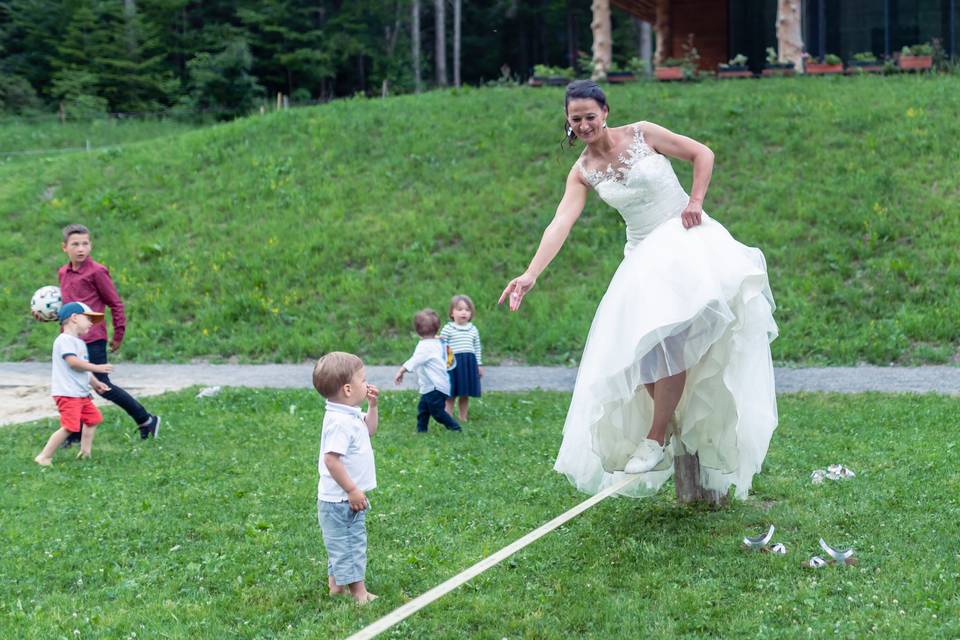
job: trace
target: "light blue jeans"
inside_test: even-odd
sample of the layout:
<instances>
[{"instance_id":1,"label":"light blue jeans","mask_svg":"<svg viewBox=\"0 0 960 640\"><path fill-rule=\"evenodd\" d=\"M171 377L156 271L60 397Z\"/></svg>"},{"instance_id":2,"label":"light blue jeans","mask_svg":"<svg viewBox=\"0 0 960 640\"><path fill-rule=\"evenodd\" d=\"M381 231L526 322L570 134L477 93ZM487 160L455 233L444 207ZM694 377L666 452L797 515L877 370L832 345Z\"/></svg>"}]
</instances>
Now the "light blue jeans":
<instances>
[{"instance_id":1,"label":"light blue jeans","mask_svg":"<svg viewBox=\"0 0 960 640\"><path fill-rule=\"evenodd\" d=\"M318 501L318 518L328 558L328 575L333 576L335 582L339 587L364 580L367 561L367 536L364 517L369 509L357 512L352 511L347 501L337 503Z\"/></svg>"}]
</instances>

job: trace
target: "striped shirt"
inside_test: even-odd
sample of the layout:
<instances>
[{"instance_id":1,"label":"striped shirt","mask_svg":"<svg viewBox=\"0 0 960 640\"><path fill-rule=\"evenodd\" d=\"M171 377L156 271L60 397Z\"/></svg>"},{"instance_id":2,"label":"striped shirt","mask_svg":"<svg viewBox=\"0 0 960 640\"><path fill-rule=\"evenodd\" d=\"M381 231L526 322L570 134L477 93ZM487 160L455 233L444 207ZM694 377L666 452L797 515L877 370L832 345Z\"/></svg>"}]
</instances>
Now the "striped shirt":
<instances>
[{"instance_id":1,"label":"striped shirt","mask_svg":"<svg viewBox=\"0 0 960 640\"><path fill-rule=\"evenodd\" d=\"M446 340L450 346L454 354L467 352L475 354L478 366L482 366L482 350L479 333L475 326L470 321L463 325L459 325L451 321L444 326L440 333L440 338Z\"/></svg>"}]
</instances>

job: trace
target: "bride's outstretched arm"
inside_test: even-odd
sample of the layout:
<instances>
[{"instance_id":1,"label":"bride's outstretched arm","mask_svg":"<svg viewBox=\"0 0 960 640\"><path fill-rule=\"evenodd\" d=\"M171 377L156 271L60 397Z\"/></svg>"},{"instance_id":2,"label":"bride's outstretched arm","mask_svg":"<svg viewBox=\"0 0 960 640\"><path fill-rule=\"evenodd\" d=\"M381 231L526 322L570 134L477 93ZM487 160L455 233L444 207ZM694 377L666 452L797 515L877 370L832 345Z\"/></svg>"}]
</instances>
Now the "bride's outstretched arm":
<instances>
[{"instance_id":1,"label":"bride's outstretched arm","mask_svg":"<svg viewBox=\"0 0 960 640\"><path fill-rule=\"evenodd\" d=\"M642 126L645 139L649 145L662 154L693 163L693 180L689 201L681 216L685 229L701 224L702 207L711 178L714 164L714 154L709 147L691 138L674 133L667 129L653 123L645 122Z\"/></svg>"},{"instance_id":2,"label":"bride's outstretched arm","mask_svg":"<svg viewBox=\"0 0 960 640\"><path fill-rule=\"evenodd\" d=\"M542 273L559 252L585 205L588 189L581 178L578 167L574 165L567 177L564 195L550 224L546 227L535 255L524 273L510 281L501 295L498 304L502 304L509 296L509 307L513 312L518 309L524 296L534 285L538 276Z\"/></svg>"}]
</instances>

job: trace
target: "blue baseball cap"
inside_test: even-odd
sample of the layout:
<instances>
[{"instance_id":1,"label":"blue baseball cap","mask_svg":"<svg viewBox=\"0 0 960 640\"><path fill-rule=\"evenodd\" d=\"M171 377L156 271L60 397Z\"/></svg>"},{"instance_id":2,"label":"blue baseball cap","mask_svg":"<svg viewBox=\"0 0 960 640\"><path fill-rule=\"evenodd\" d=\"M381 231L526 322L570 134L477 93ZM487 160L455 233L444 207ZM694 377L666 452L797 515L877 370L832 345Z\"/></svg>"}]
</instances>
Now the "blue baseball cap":
<instances>
[{"instance_id":1,"label":"blue baseball cap","mask_svg":"<svg viewBox=\"0 0 960 640\"><path fill-rule=\"evenodd\" d=\"M62 324L71 317L77 314L82 314L88 316L94 324L104 320L104 314L100 312L94 312L87 304L80 302L70 302L62 305L58 313L60 323Z\"/></svg>"}]
</instances>

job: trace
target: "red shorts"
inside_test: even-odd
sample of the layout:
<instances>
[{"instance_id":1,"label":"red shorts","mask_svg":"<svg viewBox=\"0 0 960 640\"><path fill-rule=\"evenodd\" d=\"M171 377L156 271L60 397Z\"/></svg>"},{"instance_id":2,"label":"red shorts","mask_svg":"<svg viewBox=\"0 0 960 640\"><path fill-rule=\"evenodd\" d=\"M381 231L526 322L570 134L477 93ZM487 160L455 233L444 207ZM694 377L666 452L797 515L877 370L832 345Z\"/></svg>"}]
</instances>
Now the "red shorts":
<instances>
[{"instance_id":1,"label":"red shorts","mask_svg":"<svg viewBox=\"0 0 960 640\"><path fill-rule=\"evenodd\" d=\"M71 432L81 432L81 425L90 426L96 426L103 421L103 416L90 397L79 397L53 396L59 411L61 427Z\"/></svg>"}]
</instances>

